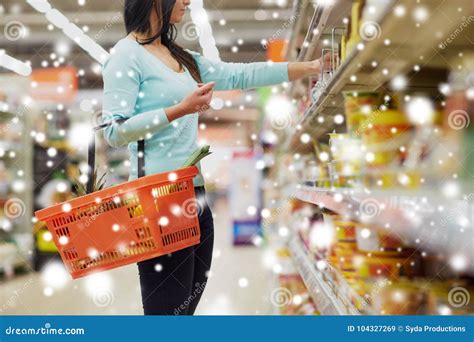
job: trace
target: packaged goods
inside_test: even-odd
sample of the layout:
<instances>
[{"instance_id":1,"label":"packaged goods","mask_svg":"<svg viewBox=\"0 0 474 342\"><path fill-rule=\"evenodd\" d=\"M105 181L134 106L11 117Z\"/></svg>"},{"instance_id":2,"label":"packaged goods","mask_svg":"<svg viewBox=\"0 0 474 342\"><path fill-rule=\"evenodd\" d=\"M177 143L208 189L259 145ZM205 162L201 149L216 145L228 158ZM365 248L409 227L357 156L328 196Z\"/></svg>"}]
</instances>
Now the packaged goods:
<instances>
[{"instance_id":1,"label":"packaged goods","mask_svg":"<svg viewBox=\"0 0 474 342\"><path fill-rule=\"evenodd\" d=\"M421 281L419 286L426 291L430 291L435 299L436 305L436 310L432 313L434 314L467 315L472 313L474 309L474 302L470 299L474 297L474 288L472 282L465 279L446 279L448 280L426 281Z\"/></svg>"},{"instance_id":2,"label":"packaged goods","mask_svg":"<svg viewBox=\"0 0 474 342\"><path fill-rule=\"evenodd\" d=\"M347 44L347 53L349 54L355 47L360 40L359 27L360 29L360 21L365 2L364 0L358 0L353 3L351 13L350 21L349 38Z\"/></svg>"},{"instance_id":3,"label":"packaged goods","mask_svg":"<svg viewBox=\"0 0 474 342\"><path fill-rule=\"evenodd\" d=\"M333 223L335 227L336 231L336 238L338 242L356 242L356 223L351 221L341 220L341 218L339 217L334 217L333 219Z\"/></svg>"},{"instance_id":4,"label":"packaged goods","mask_svg":"<svg viewBox=\"0 0 474 342\"><path fill-rule=\"evenodd\" d=\"M379 288L373 288L371 296L374 309L384 315L421 315L432 314L435 310L436 302L432 292L419 286L415 283L408 280L403 279L398 281L389 283Z\"/></svg>"},{"instance_id":5,"label":"packaged goods","mask_svg":"<svg viewBox=\"0 0 474 342\"><path fill-rule=\"evenodd\" d=\"M370 252L386 252L393 251L395 252L401 249L403 245L401 241L388 232L381 229L376 229L367 225L357 224L355 226L357 243L357 247L359 251Z\"/></svg>"},{"instance_id":6,"label":"packaged goods","mask_svg":"<svg viewBox=\"0 0 474 342\"><path fill-rule=\"evenodd\" d=\"M330 139L330 148L333 159L329 164L329 168L332 184L336 187L354 187L360 183L360 177L362 170L362 145L360 139L352 138L347 134L329 133Z\"/></svg>"},{"instance_id":7,"label":"packaged goods","mask_svg":"<svg viewBox=\"0 0 474 342\"><path fill-rule=\"evenodd\" d=\"M381 167L382 168L366 170L362 177L362 182L365 187L384 189L390 189L396 187L410 189L417 189L422 183L422 177L419 170L397 170L397 168Z\"/></svg>"},{"instance_id":8,"label":"packaged goods","mask_svg":"<svg viewBox=\"0 0 474 342\"><path fill-rule=\"evenodd\" d=\"M357 252L357 242L337 242L334 247L336 258L337 256L338 268L344 271L353 271L355 268L354 261L354 257Z\"/></svg>"},{"instance_id":9,"label":"packaged goods","mask_svg":"<svg viewBox=\"0 0 474 342\"><path fill-rule=\"evenodd\" d=\"M333 133L329 133L329 143L331 154L334 160L351 160L360 159L362 156L362 141L359 139L351 137L349 134Z\"/></svg>"},{"instance_id":10,"label":"packaged goods","mask_svg":"<svg viewBox=\"0 0 474 342\"><path fill-rule=\"evenodd\" d=\"M419 275L421 273L420 262L418 255L412 251L407 251L403 252L388 252L366 253L368 254L359 253L353 257L353 262L356 272L356 276L363 278L371 278L382 277L390 279L397 279L402 276L407 276L411 277Z\"/></svg>"},{"instance_id":11,"label":"packaged goods","mask_svg":"<svg viewBox=\"0 0 474 342\"><path fill-rule=\"evenodd\" d=\"M339 57L341 64L345 61L347 54L347 49L346 45L347 45L346 39L346 35L343 35L341 38L339 53Z\"/></svg>"},{"instance_id":12,"label":"packaged goods","mask_svg":"<svg viewBox=\"0 0 474 342\"><path fill-rule=\"evenodd\" d=\"M388 110L380 110L372 114L367 121L368 123L361 128L362 138L363 145L366 147L366 161L368 167L379 167L391 165L399 165L403 161L407 145L409 144L412 137L412 126L402 111L386 109Z\"/></svg>"},{"instance_id":13,"label":"packaged goods","mask_svg":"<svg viewBox=\"0 0 474 342\"><path fill-rule=\"evenodd\" d=\"M383 99L380 93L376 92L345 91L347 92L343 92L344 98L344 104L346 119L347 131L355 137L360 137L363 128L362 126L367 119L370 119L373 112L377 113L379 106L383 104Z\"/></svg>"},{"instance_id":14,"label":"packaged goods","mask_svg":"<svg viewBox=\"0 0 474 342\"><path fill-rule=\"evenodd\" d=\"M315 186L319 187L323 187L327 188L331 186L331 182L329 164L330 149L328 145L318 143L317 141L313 141L313 145L319 170L319 176L316 180Z\"/></svg>"}]
</instances>

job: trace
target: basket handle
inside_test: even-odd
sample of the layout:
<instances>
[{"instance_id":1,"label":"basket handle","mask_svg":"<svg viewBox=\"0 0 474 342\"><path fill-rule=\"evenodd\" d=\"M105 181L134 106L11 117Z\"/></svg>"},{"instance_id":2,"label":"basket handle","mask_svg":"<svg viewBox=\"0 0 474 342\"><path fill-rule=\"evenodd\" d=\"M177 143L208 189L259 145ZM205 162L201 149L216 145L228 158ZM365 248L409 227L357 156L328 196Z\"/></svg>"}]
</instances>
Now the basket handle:
<instances>
[{"instance_id":1,"label":"basket handle","mask_svg":"<svg viewBox=\"0 0 474 342\"><path fill-rule=\"evenodd\" d=\"M88 169L87 194L92 193L94 184L93 182L93 178L95 167L95 162L96 132L110 126L114 123L122 124L128 119L120 119L105 123L100 125L93 128L93 137L90 141L88 147ZM138 152L137 156L138 170L138 178L142 178L145 174L144 170L145 164L145 140L139 140L137 148Z\"/></svg>"}]
</instances>

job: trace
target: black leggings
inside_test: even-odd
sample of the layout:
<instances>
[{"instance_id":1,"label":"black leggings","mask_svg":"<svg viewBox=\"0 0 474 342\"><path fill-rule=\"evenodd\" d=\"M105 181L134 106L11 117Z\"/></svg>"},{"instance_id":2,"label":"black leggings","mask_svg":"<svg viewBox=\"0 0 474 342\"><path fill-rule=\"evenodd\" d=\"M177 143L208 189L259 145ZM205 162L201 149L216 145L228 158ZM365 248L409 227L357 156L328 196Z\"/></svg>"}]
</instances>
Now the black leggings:
<instances>
[{"instance_id":1,"label":"black leggings","mask_svg":"<svg viewBox=\"0 0 474 342\"><path fill-rule=\"evenodd\" d=\"M197 198L202 198L199 213L199 220L201 232L201 242L197 245L163 256L139 262L138 266L141 289L142 302L145 315L193 315L206 285L209 270L211 265L214 235L213 219L211 211L205 199L204 187L195 187Z\"/></svg>"}]
</instances>

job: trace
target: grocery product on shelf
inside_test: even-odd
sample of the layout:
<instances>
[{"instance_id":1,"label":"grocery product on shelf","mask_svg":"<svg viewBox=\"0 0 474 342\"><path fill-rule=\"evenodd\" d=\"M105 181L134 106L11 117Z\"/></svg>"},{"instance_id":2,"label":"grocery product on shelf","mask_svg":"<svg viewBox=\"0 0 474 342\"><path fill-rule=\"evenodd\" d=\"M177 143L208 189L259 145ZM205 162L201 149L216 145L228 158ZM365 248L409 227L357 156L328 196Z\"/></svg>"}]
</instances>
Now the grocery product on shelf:
<instances>
[{"instance_id":1,"label":"grocery product on shelf","mask_svg":"<svg viewBox=\"0 0 474 342\"><path fill-rule=\"evenodd\" d=\"M301 241L301 245L296 247L304 250L300 257L306 255L307 263L314 265L310 272L315 272L314 276L330 289L346 309L340 307L339 310L356 310L360 313L397 314L406 315L419 314L460 313L473 313L474 308L467 307L457 310L456 305L449 301L449 291L458 285L469 291L474 291L472 282L459 277L456 273L440 272L440 268L434 267L434 255L423 253L404 243L398 236L372 224L361 223L328 210L295 201L292 206L292 215L288 218L289 226L294 233L295 238ZM310 276L306 272L303 278L307 286L313 286ZM319 289L314 296L328 289ZM309 272L303 264L298 269L304 269ZM323 309L322 314L329 313ZM437 261L441 266L442 261ZM296 262L302 261L296 258Z\"/></svg>"},{"instance_id":2,"label":"grocery product on shelf","mask_svg":"<svg viewBox=\"0 0 474 342\"><path fill-rule=\"evenodd\" d=\"M396 282L388 284L380 288L373 289L372 301L375 309L382 314L391 315L421 315L432 314L436 312L436 308L435 299L432 293L428 290L419 286L411 281L405 280L401 280Z\"/></svg>"},{"instance_id":3,"label":"grocery product on shelf","mask_svg":"<svg viewBox=\"0 0 474 342\"><path fill-rule=\"evenodd\" d=\"M346 55L350 54L360 40L359 30L360 26L360 20L364 6L365 0L355 0L352 6L350 19L348 32L347 49Z\"/></svg>"},{"instance_id":4,"label":"grocery product on shelf","mask_svg":"<svg viewBox=\"0 0 474 342\"><path fill-rule=\"evenodd\" d=\"M403 249L403 245L402 241L398 238L388 233L383 230L374 228L369 224L362 224L354 222L350 222L355 226L355 232L358 250L366 252L391 252L397 251Z\"/></svg>"},{"instance_id":5,"label":"grocery product on shelf","mask_svg":"<svg viewBox=\"0 0 474 342\"><path fill-rule=\"evenodd\" d=\"M318 310L307 289L300 275L295 268L295 266L287 248L285 247L281 247L274 251L278 261L278 265L281 265L281 269L276 276L276 280L270 295L270 301L277 314L282 315L315 315L319 314Z\"/></svg>"},{"instance_id":6,"label":"grocery product on shelf","mask_svg":"<svg viewBox=\"0 0 474 342\"><path fill-rule=\"evenodd\" d=\"M310 135L316 154L305 154L304 171L293 172L285 178L283 167L278 176L280 184L293 188L297 195L289 199L294 203L290 214L281 216L284 222L294 233L288 244L304 281L323 314L348 314L367 313L392 314L465 314L474 312L471 303L457 307L452 300L452 290L459 287L471 295L473 290L472 243L472 221L474 180L474 98L473 93L474 55L465 44L466 37L472 34L472 27L466 28L454 39L448 35L457 28L443 20L441 14L446 13L460 22L466 17L460 10L468 2L459 2L459 8L433 1L423 4L430 13L430 20L422 24L416 23L408 13L415 12L418 5L408 1L393 3L374 0L355 0L351 7L334 13L318 36L324 42L307 42L337 52L339 61L332 63L337 69L323 88L318 88L313 103L302 110L305 114L288 137L286 146L307 151L303 134ZM309 60L320 55L320 51L309 50L303 58ZM416 28L417 35L408 40L399 38ZM322 21L310 25L307 32L323 27ZM292 159L284 149L282 160ZM289 168L300 164L295 156ZM330 150L323 151L321 147L327 144ZM299 94L294 87L290 94ZM443 37L449 42L449 46L443 43Z\"/></svg>"},{"instance_id":7,"label":"grocery product on shelf","mask_svg":"<svg viewBox=\"0 0 474 342\"><path fill-rule=\"evenodd\" d=\"M284 301L280 304L278 304L279 314L284 315L317 315L318 313L316 306L308 293L304 283L299 274L295 273L296 274L282 275L278 276L279 290L282 295L286 294L289 300Z\"/></svg>"},{"instance_id":8,"label":"grocery product on shelf","mask_svg":"<svg viewBox=\"0 0 474 342\"><path fill-rule=\"evenodd\" d=\"M330 133L330 140L329 141L332 158L332 160L329 165L331 180L333 186L340 187L353 187L359 184L360 177L362 170L362 147L360 139L350 137L348 134Z\"/></svg>"},{"instance_id":9,"label":"grocery product on shelf","mask_svg":"<svg viewBox=\"0 0 474 342\"><path fill-rule=\"evenodd\" d=\"M372 116L376 116L373 113L378 111L383 103L383 98L379 92L347 91L343 92L344 98L344 106L346 118L347 131L354 134L354 136L360 136L366 124L366 120L370 120Z\"/></svg>"},{"instance_id":10,"label":"grocery product on shelf","mask_svg":"<svg viewBox=\"0 0 474 342\"><path fill-rule=\"evenodd\" d=\"M318 169L318 176L315 180L315 186L320 187L331 187L330 158L330 148L328 145L320 143L314 140L313 141L313 145L316 156L315 162L316 162Z\"/></svg>"},{"instance_id":11,"label":"grocery product on shelf","mask_svg":"<svg viewBox=\"0 0 474 342\"><path fill-rule=\"evenodd\" d=\"M376 168L393 165L400 165L404 153L404 149L400 150L401 147L405 146L409 143L411 136L411 129L412 127L402 111L394 109L380 110L377 115L372 115L370 122L365 129L361 132L363 144L366 148L367 153L370 157L366 157L367 167L372 168Z\"/></svg>"}]
</instances>

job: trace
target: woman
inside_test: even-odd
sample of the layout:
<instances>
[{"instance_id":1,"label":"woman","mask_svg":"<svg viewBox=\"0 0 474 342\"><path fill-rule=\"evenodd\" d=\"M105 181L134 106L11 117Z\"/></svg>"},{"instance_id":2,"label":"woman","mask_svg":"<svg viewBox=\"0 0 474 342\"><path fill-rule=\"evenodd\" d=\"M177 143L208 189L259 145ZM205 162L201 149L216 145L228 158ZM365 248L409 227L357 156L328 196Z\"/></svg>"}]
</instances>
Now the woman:
<instances>
[{"instance_id":1,"label":"woman","mask_svg":"<svg viewBox=\"0 0 474 342\"><path fill-rule=\"evenodd\" d=\"M152 174L178 169L197 147L198 115L208 107L214 90L246 89L282 83L320 72L321 61L294 63L261 63L235 64L210 61L196 53L185 50L175 43L176 32L174 24L180 23L191 0L126 0L124 14L125 23L128 36L119 41L114 48L114 52L104 65L103 74L104 84L103 114L106 121L114 123L105 130L105 137L109 144L115 147L128 145L131 155L131 179L137 178L137 141L146 138L145 161L145 173ZM211 264L213 244L213 218L209 208L206 204L199 217L201 232L201 244L174 253L138 263L142 300L145 315L171 315L175 314L192 315L195 311L206 283ZM196 195L204 197L204 181L201 172L194 180Z\"/></svg>"}]
</instances>

